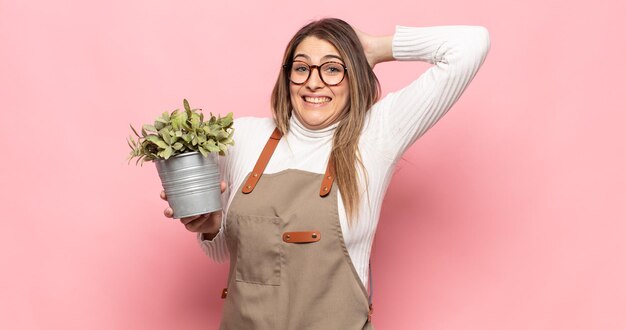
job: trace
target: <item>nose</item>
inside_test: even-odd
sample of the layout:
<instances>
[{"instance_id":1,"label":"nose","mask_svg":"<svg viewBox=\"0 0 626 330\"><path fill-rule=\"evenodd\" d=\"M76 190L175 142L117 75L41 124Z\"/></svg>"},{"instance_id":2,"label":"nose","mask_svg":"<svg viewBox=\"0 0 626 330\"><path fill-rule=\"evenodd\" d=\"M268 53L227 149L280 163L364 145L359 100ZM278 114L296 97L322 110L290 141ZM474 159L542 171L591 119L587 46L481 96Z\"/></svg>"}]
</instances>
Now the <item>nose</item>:
<instances>
[{"instance_id":1,"label":"nose","mask_svg":"<svg viewBox=\"0 0 626 330\"><path fill-rule=\"evenodd\" d=\"M324 87L325 85L323 81L321 80L318 67L315 67L311 69L311 70L309 78L306 83L306 87L311 90L316 90ZM317 70L317 72L314 71Z\"/></svg>"}]
</instances>

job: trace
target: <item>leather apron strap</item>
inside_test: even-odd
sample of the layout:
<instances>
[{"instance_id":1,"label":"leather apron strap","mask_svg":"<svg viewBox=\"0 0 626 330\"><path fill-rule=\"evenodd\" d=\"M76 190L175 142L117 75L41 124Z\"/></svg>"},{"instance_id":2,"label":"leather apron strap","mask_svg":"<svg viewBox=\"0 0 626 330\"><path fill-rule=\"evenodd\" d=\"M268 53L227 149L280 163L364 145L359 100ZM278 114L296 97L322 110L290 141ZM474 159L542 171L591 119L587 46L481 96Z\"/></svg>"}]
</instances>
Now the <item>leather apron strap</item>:
<instances>
[{"instance_id":1,"label":"leather apron strap","mask_svg":"<svg viewBox=\"0 0 626 330\"><path fill-rule=\"evenodd\" d=\"M242 191L245 195L253 191L258 181L263 173L277 146L279 142L282 137L282 132L281 134L277 127L273 132L261 153L257 161L251 174L244 185Z\"/></svg>"},{"instance_id":2,"label":"leather apron strap","mask_svg":"<svg viewBox=\"0 0 626 330\"><path fill-rule=\"evenodd\" d=\"M327 165L327 168L323 178L320 190L320 196L323 197L327 196L329 194L333 184L335 176L334 161L334 157L333 159L332 151Z\"/></svg>"},{"instance_id":3,"label":"leather apron strap","mask_svg":"<svg viewBox=\"0 0 626 330\"><path fill-rule=\"evenodd\" d=\"M257 184L282 137L282 133L276 127L272 134L268 140L257 161L251 174L244 185L241 191L245 194L248 194L252 192ZM322 181L320 189L320 196L324 197L329 194L333 184L335 176L334 161L331 153L327 166L326 172Z\"/></svg>"}]
</instances>

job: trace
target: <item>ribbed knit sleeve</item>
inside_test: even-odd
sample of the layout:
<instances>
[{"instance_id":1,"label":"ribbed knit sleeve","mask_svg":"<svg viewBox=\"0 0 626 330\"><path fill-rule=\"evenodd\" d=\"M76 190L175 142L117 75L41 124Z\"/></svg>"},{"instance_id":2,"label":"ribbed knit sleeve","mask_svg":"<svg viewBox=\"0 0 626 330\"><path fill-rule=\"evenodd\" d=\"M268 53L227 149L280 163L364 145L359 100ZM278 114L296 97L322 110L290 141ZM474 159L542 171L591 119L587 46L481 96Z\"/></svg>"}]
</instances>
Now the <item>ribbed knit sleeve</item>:
<instances>
[{"instance_id":1,"label":"ribbed knit sleeve","mask_svg":"<svg viewBox=\"0 0 626 330\"><path fill-rule=\"evenodd\" d=\"M202 233L198 233L197 237L201 247L205 254L216 262L221 263L225 262L228 258L229 254L227 249L226 242L224 234L224 220L220 229L220 230L216 236L211 240L203 240Z\"/></svg>"},{"instance_id":2,"label":"ribbed knit sleeve","mask_svg":"<svg viewBox=\"0 0 626 330\"><path fill-rule=\"evenodd\" d=\"M228 260L229 255L226 243L226 239L224 234L225 228L225 221L226 217L224 211L222 211L222 218L223 220L221 224L220 230L216 236L211 240L207 240L203 239L202 233L198 233L197 238L200 245L205 254L218 263L222 263ZM229 194L226 190L222 195L222 204L223 206L227 205Z\"/></svg>"},{"instance_id":3,"label":"ribbed knit sleeve","mask_svg":"<svg viewBox=\"0 0 626 330\"><path fill-rule=\"evenodd\" d=\"M379 102L373 106L370 115L370 129L368 134L373 134L380 147L380 152L395 161L421 136L437 122L452 106L458 99L474 77L487 56L490 46L490 40L488 30L481 26L460 26L407 27L397 26L393 39L392 48L394 58L400 61L424 61L435 65L423 73L414 81L405 88L389 94Z\"/></svg>"}]
</instances>

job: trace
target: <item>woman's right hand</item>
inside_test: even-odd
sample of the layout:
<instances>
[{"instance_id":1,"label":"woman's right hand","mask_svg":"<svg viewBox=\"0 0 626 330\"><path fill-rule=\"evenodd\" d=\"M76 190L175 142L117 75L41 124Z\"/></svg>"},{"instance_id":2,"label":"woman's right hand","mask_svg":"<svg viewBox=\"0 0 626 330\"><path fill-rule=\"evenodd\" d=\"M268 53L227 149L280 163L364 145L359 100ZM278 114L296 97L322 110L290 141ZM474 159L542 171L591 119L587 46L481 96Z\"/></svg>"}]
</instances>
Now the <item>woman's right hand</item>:
<instances>
[{"instance_id":1,"label":"woman's right hand","mask_svg":"<svg viewBox=\"0 0 626 330\"><path fill-rule=\"evenodd\" d=\"M192 232L204 233L210 239L218 233L221 227L222 215L222 209L217 211L205 214L182 218L180 219L181 223L185 225L186 229ZM173 218L173 210L168 206L164 211L164 215L169 218ZM221 192L223 193L226 188L226 184L223 180L221 183ZM163 200L167 200L167 196L163 190L160 195Z\"/></svg>"},{"instance_id":2,"label":"woman's right hand","mask_svg":"<svg viewBox=\"0 0 626 330\"><path fill-rule=\"evenodd\" d=\"M362 46L370 67L373 68L376 64L394 60L392 48L393 35L385 36L373 36L365 33L353 27Z\"/></svg>"}]
</instances>

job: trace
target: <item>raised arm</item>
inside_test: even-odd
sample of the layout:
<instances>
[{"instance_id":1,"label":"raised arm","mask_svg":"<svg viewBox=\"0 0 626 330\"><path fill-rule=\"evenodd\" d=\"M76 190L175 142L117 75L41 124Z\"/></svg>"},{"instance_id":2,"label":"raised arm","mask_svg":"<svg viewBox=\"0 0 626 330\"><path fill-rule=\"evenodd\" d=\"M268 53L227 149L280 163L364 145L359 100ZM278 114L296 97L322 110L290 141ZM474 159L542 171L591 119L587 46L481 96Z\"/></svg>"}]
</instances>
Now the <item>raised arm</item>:
<instances>
[{"instance_id":1,"label":"raised arm","mask_svg":"<svg viewBox=\"0 0 626 330\"><path fill-rule=\"evenodd\" d=\"M373 37L358 33L371 65L390 60L407 61L423 61L435 64L406 87L389 94L372 107L366 133L379 147L382 154L395 161L421 136L439 120L452 106L458 99L474 77L485 59L490 47L490 42L488 30L481 26L459 26L408 27L397 26L394 36Z\"/></svg>"}]
</instances>

